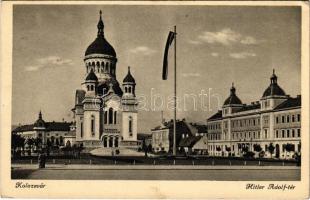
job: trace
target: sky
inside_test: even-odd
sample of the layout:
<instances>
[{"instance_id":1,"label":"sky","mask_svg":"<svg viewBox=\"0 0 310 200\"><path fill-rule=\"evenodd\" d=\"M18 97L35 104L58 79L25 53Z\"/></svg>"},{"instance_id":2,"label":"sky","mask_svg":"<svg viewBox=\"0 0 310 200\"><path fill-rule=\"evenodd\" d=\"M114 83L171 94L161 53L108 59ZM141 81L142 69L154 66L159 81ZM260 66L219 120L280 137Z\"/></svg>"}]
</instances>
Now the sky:
<instances>
[{"instance_id":1,"label":"sky","mask_svg":"<svg viewBox=\"0 0 310 200\"><path fill-rule=\"evenodd\" d=\"M136 92L139 101L138 132L147 132L161 123L161 109L166 120L173 118L171 99L173 93L173 49L170 49L169 61L168 80L162 80L162 70L163 54L168 32L173 30L175 24L177 28L177 68L178 118L197 123L206 123L206 119L219 110L228 95L233 82L238 96L246 104L259 100L270 83L270 77L274 68L278 78L278 82L285 92L293 97L301 93L300 76L301 71L300 30L301 13L299 7L206 6L154 6L94 5L14 5L13 16L13 81L12 124L22 124L33 123L37 118L38 112L42 110L44 121L72 121L75 91L80 88L85 76L86 69L83 61L85 50L96 37L100 8L103 13L105 37L114 48L118 59L116 71L118 81L121 83L127 72L128 65L137 83Z\"/></svg>"}]
</instances>

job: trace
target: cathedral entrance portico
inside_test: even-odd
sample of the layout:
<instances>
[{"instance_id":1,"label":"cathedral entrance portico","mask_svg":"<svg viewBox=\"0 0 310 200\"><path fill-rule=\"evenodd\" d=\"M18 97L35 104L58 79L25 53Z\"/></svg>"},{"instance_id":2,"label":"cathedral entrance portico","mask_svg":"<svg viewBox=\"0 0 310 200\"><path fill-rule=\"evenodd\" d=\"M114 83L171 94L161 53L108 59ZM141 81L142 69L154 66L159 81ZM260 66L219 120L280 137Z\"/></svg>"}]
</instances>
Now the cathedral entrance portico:
<instances>
[{"instance_id":1,"label":"cathedral entrance portico","mask_svg":"<svg viewBox=\"0 0 310 200\"><path fill-rule=\"evenodd\" d=\"M108 148L112 148L119 147L119 136L117 135L103 135L101 139L103 143L103 147Z\"/></svg>"}]
</instances>

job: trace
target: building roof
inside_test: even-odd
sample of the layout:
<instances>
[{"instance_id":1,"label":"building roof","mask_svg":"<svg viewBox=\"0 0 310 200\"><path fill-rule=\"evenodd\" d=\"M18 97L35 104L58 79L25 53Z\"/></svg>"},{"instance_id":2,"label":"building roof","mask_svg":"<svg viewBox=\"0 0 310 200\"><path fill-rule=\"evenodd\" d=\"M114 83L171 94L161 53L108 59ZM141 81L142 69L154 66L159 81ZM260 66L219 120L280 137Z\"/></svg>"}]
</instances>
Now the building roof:
<instances>
[{"instance_id":1,"label":"building roof","mask_svg":"<svg viewBox=\"0 0 310 200\"><path fill-rule=\"evenodd\" d=\"M280 110L284 109L297 107L301 107L301 96L297 96L296 98L290 98L285 101L277 106L274 110Z\"/></svg>"},{"instance_id":2,"label":"building roof","mask_svg":"<svg viewBox=\"0 0 310 200\"><path fill-rule=\"evenodd\" d=\"M203 136L191 136L183 138L182 138L179 144L180 147L191 147L195 145L197 141L198 142L201 138Z\"/></svg>"},{"instance_id":3,"label":"building roof","mask_svg":"<svg viewBox=\"0 0 310 200\"><path fill-rule=\"evenodd\" d=\"M277 83L277 75L276 77L275 72L273 69L273 73L270 79L271 82L268 88L264 91L263 96L264 97L277 95L275 96L284 96L286 95L284 91Z\"/></svg>"},{"instance_id":4,"label":"building roof","mask_svg":"<svg viewBox=\"0 0 310 200\"><path fill-rule=\"evenodd\" d=\"M231 89L230 90L230 96L224 101L224 105L241 105L239 104L243 105L242 104L241 100L237 97L236 92L236 90L234 86L232 85Z\"/></svg>"},{"instance_id":5,"label":"building roof","mask_svg":"<svg viewBox=\"0 0 310 200\"><path fill-rule=\"evenodd\" d=\"M254 103L256 104L245 105L239 110L236 112L242 112L251 110L260 109L261 106L260 103Z\"/></svg>"},{"instance_id":6,"label":"building roof","mask_svg":"<svg viewBox=\"0 0 310 200\"><path fill-rule=\"evenodd\" d=\"M114 49L110 43L103 37L105 36L98 36L88 47L85 53L85 56L92 54L100 54L109 55L115 57L116 57L116 53Z\"/></svg>"},{"instance_id":7,"label":"building roof","mask_svg":"<svg viewBox=\"0 0 310 200\"><path fill-rule=\"evenodd\" d=\"M148 139L152 138L152 135L151 134L141 133L137 133L137 139L140 140Z\"/></svg>"},{"instance_id":8,"label":"building roof","mask_svg":"<svg viewBox=\"0 0 310 200\"><path fill-rule=\"evenodd\" d=\"M12 132L24 132L33 131L34 125L35 124L30 124L28 125L23 125L19 126L12 130Z\"/></svg>"},{"instance_id":9,"label":"building roof","mask_svg":"<svg viewBox=\"0 0 310 200\"><path fill-rule=\"evenodd\" d=\"M72 122L48 122L47 121L46 126L47 131L70 131L70 124L71 126Z\"/></svg>"},{"instance_id":10,"label":"building roof","mask_svg":"<svg viewBox=\"0 0 310 200\"><path fill-rule=\"evenodd\" d=\"M212 120L221 119L222 117L222 110L219 110L218 112L213 115L209 118L208 119L208 120Z\"/></svg>"},{"instance_id":11,"label":"building roof","mask_svg":"<svg viewBox=\"0 0 310 200\"><path fill-rule=\"evenodd\" d=\"M135 79L133 77L130 72L130 67L128 67L128 72L126 76L123 80L123 83L135 83Z\"/></svg>"},{"instance_id":12,"label":"building roof","mask_svg":"<svg viewBox=\"0 0 310 200\"><path fill-rule=\"evenodd\" d=\"M88 74L85 80L88 81L98 81L98 79L96 75L93 70L92 68L91 70Z\"/></svg>"},{"instance_id":13,"label":"building roof","mask_svg":"<svg viewBox=\"0 0 310 200\"><path fill-rule=\"evenodd\" d=\"M106 94L108 92L110 88L110 84L112 84L112 88L115 94L117 94L120 98L123 94L123 92L119 85L118 81L113 77L112 77L109 79L105 80L105 81L98 84L98 94L101 95L102 95L102 94L104 90Z\"/></svg>"},{"instance_id":14,"label":"building roof","mask_svg":"<svg viewBox=\"0 0 310 200\"><path fill-rule=\"evenodd\" d=\"M283 89L277 84L270 84L270 86L264 91L263 96L264 97L277 95L278 96L284 96L286 95Z\"/></svg>"},{"instance_id":15,"label":"building roof","mask_svg":"<svg viewBox=\"0 0 310 200\"><path fill-rule=\"evenodd\" d=\"M191 123L189 124L197 129L196 132L199 133L207 133L207 125L198 124L194 123Z\"/></svg>"},{"instance_id":16,"label":"building roof","mask_svg":"<svg viewBox=\"0 0 310 200\"><path fill-rule=\"evenodd\" d=\"M100 18L97 26L98 30L98 34L96 39L89 45L85 53L85 56L92 54L102 54L111 56L116 57L116 53L114 49L110 43L105 39L104 34L104 24L102 20L101 14L100 13Z\"/></svg>"},{"instance_id":17,"label":"building roof","mask_svg":"<svg viewBox=\"0 0 310 200\"><path fill-rule=\"evenodd\" d=\"M45 122L45 125L46 131L70 131L70 125L73 123L71 122ZM19 126L13 130L11 131L14 132L21 132L34 131L35 124L29 124L27 125L23 125Z\"/></svg>"}]
</instances>

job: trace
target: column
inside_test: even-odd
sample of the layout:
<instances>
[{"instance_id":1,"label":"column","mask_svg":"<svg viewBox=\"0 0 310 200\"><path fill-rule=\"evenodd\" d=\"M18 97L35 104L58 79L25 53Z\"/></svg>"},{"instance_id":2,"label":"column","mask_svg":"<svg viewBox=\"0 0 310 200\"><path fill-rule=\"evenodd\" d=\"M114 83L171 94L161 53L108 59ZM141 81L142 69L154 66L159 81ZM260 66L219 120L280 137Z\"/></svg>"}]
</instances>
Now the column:
<instances>
[{"instance_id":1,"label":"column","mask_svg":"<svg viewBox=\"0 0 310 200\"><path fill-rule=\"evenodd\" d=\"M115 137L113 137L112 147L115 147Z\"/></svg>"}]
</instances>

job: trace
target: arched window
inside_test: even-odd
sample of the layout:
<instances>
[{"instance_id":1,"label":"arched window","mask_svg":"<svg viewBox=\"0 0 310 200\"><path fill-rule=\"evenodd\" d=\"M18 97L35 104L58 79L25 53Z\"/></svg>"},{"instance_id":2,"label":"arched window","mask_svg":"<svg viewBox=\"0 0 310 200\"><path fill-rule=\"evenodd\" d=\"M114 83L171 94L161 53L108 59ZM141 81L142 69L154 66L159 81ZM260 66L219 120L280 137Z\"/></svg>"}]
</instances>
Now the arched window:
<instances>
[{"instance_id":1,"label":"arched window","mask_svg":"<svg viewBox=\"0 0 310 200\"><path fill-rule=\"evenodd\" d=\"M87 85L87 91L91 90L90 89L89 85Z\"/></svg>"},{"instance_id":2,"label":"arched window","mask_svg":"<svg viewBox=\"0 0 310 200\"><path fill-rule=\"evenodd\" d=\"M114 146L117 147L118 147L118 139L120 138L116 137L115 139L115 143Z\"/></svg>"},{"instance_id":3,"label":"arched window","mask_svg":"<svg viewBox=\"0 0 310 200\"><path fill-rule=\"evenodd\" d=\"M83 122L81 122L81 138L83 138Z\"/></svg>"},{"instance_id":4,"label":"arched window","mask_svg":"<svg viewBox=\"0 0 310 200\"><path fill-rule=\"evenodd\" d=\"M129 89L129 93L131 93L131 87L127 88Z\"/></svg>"},{"instance_id":5,"label":"arched window","mask_svg":"<svg viewBox=\"0 0 310 200\"><path fill-rule=\"evenodd\" d=\"M103 140L104 147L107 147L107 137L104 137Z\"/></svg>"},{"instance_id":6,"label":"arched window","mask_svg":"<svg viewBox=\"0 0 310 200\"><path fill-rule=\"evenodd\" d=\"M113 108L109 108L109 122L107 123L112 124L113 122Z\"/></svg>"},{"instance_id":7,"label":"arched window","mask_svg":"<svg viewBox=\"0 0 310 200\"><path fill-rule=\"evenodd\" d=\"M95 118L92 114L91 119L91 131L93 137L95 134Z\"/></svg>"},{"instance_id":8,"label":"arched window","mask_svg":"<svg viewBox=\"0 0 310 200\"><path fill-rule=\"evenodd\" d=\"M109 61L108 63L107 61L106 66L107 73L110 73Z\"/></svg>"},{"instance_id":9,"label":"arched window","mask_svg":"<svg viewBox=\"0 0 310 200\"><path fill-rule=\"evenodd\" d=\"M127 93L127 87L125 87L125 93Z\"/></svg>"},{"instance_id":10,"label":"arched window","mask_svg":"<svg viewBox=\"0 0 310 200\"><path fill-rule=\"evenodd\" d=\"M104 114L104 124L107 124L107 111L105 111Z\"/></svg>"},{"instance_id":11,"label":"arched window","mask_svg":"<svg viewBox=\"0 0 310 200\"><path fill-rule=\"evenodd\" d=\"M117 116L117 111L114 111L114 124L116 124Z\"/></svg>"},{"instance_id":12,"label":"arched window","mask_svg":"<svg viewBox=\"0 0 310 200\"><path fill-rule=\"evenodd\" d=\"M134 135L132 133L132 118L130 115L129 120L128 128L129 136L130 136Z\"/></svg>"}]
</instances>

